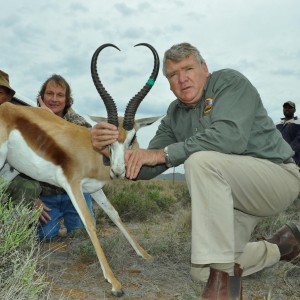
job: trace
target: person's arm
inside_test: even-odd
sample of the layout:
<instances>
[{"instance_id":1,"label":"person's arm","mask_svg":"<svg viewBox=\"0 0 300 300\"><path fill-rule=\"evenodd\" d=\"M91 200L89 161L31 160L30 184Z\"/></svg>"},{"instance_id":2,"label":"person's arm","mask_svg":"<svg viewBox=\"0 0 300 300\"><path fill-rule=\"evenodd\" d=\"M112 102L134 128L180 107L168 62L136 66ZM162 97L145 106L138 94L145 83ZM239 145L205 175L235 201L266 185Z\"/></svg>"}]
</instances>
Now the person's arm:
<instances>
[{"instance_id":1,"label":"person's arm","mask_svg":"<svg viewBox=\"0 0 300 300\"><path fill-rule=\"evenodd\" d=\"M125 158L127 173L128 178L132 179L136 178L139 169L143 166L151 166L151 172L146 172L147 167L143 167L144 172L148 173L148 175L142 176L145 178L152 178L166 170L167 168L165 165L165 158L163 150L163 147L170 143L174 141L174 139L165 137L164 140L161 144L157 149L148 150L142 149L131 150L127 150L125 154ZM104 164L109 166L109 157L108 146L114 142L118 139L119 133L117 127L108 123L102 122L93 126L91 130L91 136L93 147L98 151L104 156ZM158 164L158 168L154 167ZM153 173L153 168L156 170Z\"/></svg>"},{"instance_id":2,"label":"person's arm","mask_svg":"<svg viewBox=\"0 0 300 300\"><path fill-rule=\"evenodd\" d=\"M170 160L173 166L181 164L192 154L199 151L215 151L228 154L243 154L246 152L250 136L256 130L258 136L263 130L264 126L269 127L270 125L266 117L266 113L261 103L261 100L257 91L247 79L236 72L229 72L221 76L225 77L221 79L215 79L206 91L205 97L202 99L204 107L206 98L213 98L213 108L207 113L199 116L199 128L198 132L183 140L168 146ZM261 114L261 123L255 125L258 128L254 128L255 118Z\"/></svg>"},{"instance_id":3,"label":"person's arm","mask_svg":"<svg viewBox=\"0 0 300 300\"><path fill-rule=\"evenodd\" d=\"M253 127L255 116L260 113L265 114L257 110L263 109L259 95L256 90L246 78L237 74L236 72L230 72L224 80L216 80L209 92L202 101L209 97L214 99L213 107L210 113L202 116L199 114L199 131L195 134L187 133L185 139L177 141L171 129L176 127L175 123L182 124L183 129L185 123L191 125L190 119L193 115L188 113L184 115L183 119L179 119L173 114L172 107L168 111L167 115L162 121L155 136L150 143L148 149L160 149L168 145L168 154L171 165L175 167L183 163L192 154L199 151L216 151L224 153L230 153L241 154L245 153ZM165 170L160 166L148 168L144 165L136 179L144 179L148 177L157 175ZM180 135L184 136L185 133Z\"/></svg>"},{"instance_id":4,"label":"person's arm","mask_svg":"<svg viewBox=\"0 0 300 300\"><path fill-rule=\"evenodd\" d=\"M171 122L173 113L172 112L174 108L175 102L168 108L167 114L162 120L155 135L150 142L147 150L143 149L131 150L127 150L125 155L126 167L126 176L131 179L144 180L151 179L162 173L168 169L167 163L166 158L165 147L176 142L176 138L173 132Z\"/></svg>"},{"instance_id":5,"label":"person's arm","mask_svg":"<svg viewBox=\"0 0 300 300\"><path fill-rule=\"evenodd\" d=\"M295 151L293 152L300 152L300 123L297 119L296 122L292 124L294 133L293 132L294 137L290 144L291 148Z\"/></svg>"}]
</instances>

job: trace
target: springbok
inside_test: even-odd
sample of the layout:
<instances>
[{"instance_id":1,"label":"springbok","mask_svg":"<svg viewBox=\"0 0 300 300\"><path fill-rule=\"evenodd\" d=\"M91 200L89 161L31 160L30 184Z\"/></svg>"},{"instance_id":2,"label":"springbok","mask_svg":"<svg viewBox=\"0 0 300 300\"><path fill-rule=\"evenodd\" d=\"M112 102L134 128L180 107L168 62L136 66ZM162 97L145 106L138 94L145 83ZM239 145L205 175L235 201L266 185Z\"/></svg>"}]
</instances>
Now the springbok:
<instances>
[{"instance_id":1,"label":"springbok","mask_svg":"<svg viewBox=\"0 0 300 300\"><path fill-rule=\"evenodd\" d=\"M124 178L125 174L124 151L132 146L136 139L136 133L139 128L151 124L160 117L156 117L134 120L138 106L153 86L159 71L159 58L155 49L150 44L142 43L135 46L144 45L152 51L154 58L154 68L148 81L144 86L128 103L123 118L118 117L115 102L103 87L97 72L97 59L101 50L109 46L119 49L112 44L104 44L95 51L91 63L91 74L97 90L104 102L107 112L107 118L108 122L118 126L120 132L119 139L110 146L110 167L103 165L103 156L92 147L90 130L84 127L72 124L53 114L40 108L19 106L9 103L1 104L0 109L0 166L5 166L0 170L5 182L12 180L18 173L23 173L37 180L46 182L63 188L69 196L83 223L91 239L97 255L105 278L112 286L112 294L120 297L123 293L121 284L116 278L111 270L96 234L95 225L82 193L86 192L91 194L93 199L97 202L121 231L137 253L148 261L152 260L151 256L137 243L121 220L117 212L103 193L102 188L107 181L116 178Z\"/></svg>"}]
</instances>

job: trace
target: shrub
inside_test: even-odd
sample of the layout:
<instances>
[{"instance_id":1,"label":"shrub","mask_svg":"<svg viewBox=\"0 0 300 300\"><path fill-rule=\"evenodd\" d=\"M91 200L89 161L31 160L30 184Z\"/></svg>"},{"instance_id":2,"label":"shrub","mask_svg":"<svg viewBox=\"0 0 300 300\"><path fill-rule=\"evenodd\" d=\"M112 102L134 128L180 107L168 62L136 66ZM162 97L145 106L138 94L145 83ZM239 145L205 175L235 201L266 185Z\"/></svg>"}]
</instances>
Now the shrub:
<instances>
[{"instance_id":1,"label":"shrub","mask_svg":"<svg viewBox=\"0 0 300 300\"><path fill-rule=\"evenodd\" d=\"M35 225L39 217L40 212L30 209L22 203L15 205L8 199L4 192L0 190L0 299L8 300L13 299L42 299L38 296L48 285L44 282L44 278L38 270L39 247L35 232Z\"/></svg>"},{"instance_id":2,"label":"shrub","mask_svg":"<svg viewBox=\"0 0 300 300\"><path fill-rule=\"evenodd\" d=\"M143 221L148 220L159 213L164 212L170 212L176 202L181 202L184 194L187 199L182 202L186 203L189 202L189 198L188 192L185 184L179 185L177 184L172 187L171 183L166 181L145 181L147 182L140 181L136 182L124 181L120 181L114 182L105 185L103 190L107 197L118 212L123 221ZM100 217L106 217L103 212L98 212L97 220Z\"/></svg>"}]
</instances>

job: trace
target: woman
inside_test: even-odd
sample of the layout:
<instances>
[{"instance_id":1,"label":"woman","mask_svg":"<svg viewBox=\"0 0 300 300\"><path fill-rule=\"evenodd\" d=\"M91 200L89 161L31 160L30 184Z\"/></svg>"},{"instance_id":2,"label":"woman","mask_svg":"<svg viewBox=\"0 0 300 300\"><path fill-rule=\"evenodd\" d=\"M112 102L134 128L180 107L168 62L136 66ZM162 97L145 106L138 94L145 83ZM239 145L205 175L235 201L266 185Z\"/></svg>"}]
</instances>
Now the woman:
<instances>
[{"instance_id":1,"label":"woman","mask_svg":"<svg viewBox=\"0 0 300 300\"><path fill-rule=\"evenodd\" d=\"M61 226L59 221L62 217L68 233L69 233L76 229L80 229L85 228L69 197L63 189L59 187L51 185L47 183L41 182L42 191L39 199L36 203L36 207L44 206L40 218L40 225L38 229L38 234L40 239L52 239L58 235ZM69 122L86 127L91 127L91 125L82 117L74 112L71 108L73 101L70 86L66 80L61 75L54 74L44 82L38 95L37 102L40 107L50 111ZM94 216L91 197L88 193L83 193L92 216Z\"/></svg>"}]
</instances>

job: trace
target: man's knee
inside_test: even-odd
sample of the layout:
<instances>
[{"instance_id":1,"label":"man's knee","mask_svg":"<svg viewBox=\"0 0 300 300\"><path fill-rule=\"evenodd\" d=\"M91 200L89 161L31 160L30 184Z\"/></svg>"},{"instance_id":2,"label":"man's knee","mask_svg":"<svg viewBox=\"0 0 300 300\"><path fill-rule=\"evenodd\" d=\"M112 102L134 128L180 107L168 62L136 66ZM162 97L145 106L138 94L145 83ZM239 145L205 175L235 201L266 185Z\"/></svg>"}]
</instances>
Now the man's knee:
<instances>
[{"instance_id":1,"label":"man's knee","mask_svg":"<svg viewBox=\"0 0 300 300\"><path fill-rule=\"evenodd\" d=\"M200 151L194 153L185 161L184 166L185 170L188 170L196 167L200 165L200 166L209 165L213 163L218 159L219 153L214 151Z\"/></svg>"}]
</instances>

